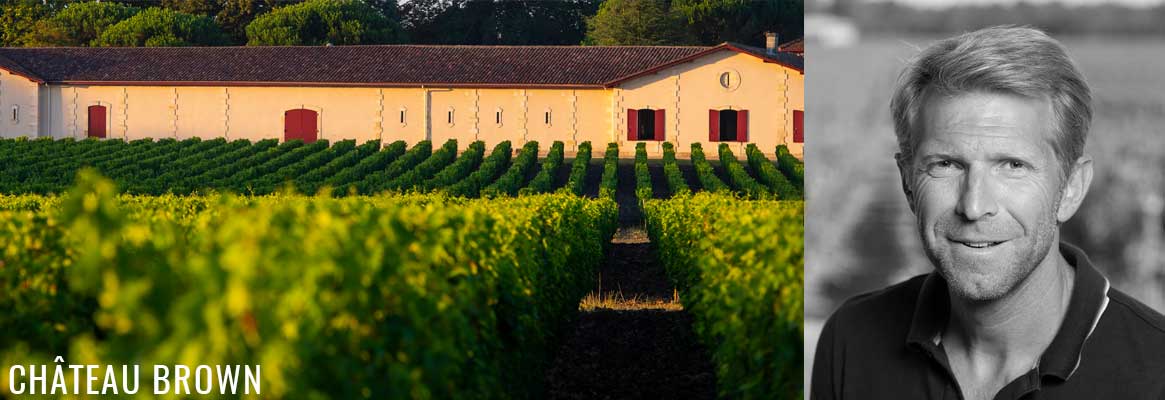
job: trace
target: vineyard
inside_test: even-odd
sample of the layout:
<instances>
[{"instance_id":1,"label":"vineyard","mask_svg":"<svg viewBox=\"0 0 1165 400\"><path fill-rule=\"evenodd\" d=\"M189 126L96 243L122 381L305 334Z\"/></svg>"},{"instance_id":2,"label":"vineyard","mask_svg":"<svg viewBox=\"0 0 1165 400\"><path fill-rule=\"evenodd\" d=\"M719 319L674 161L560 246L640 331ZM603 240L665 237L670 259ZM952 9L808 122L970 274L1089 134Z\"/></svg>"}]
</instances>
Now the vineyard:
<instances>
[{"instance_id":1,"label":"vineyard","mask_svg":"<svg viewBox=\"0 0 1165 400\"><path fill-rule=\"evenodd\" d=\"M601 191L611 197L614 175L605 171L614 167L619 147L609 144L602 165L592 165L592 146L588 141L579 145L573 159L566 159L563 142L555 142L543 150L538 142L529 142L515 151L507 140L487 150L483 142L473 141L459 153L457 140L449 140L437 148L426 140L409 147L401 140L381 146L378 140L360 144L348 139L330 144L326 139L309 144L296 140L279 143L274 139L260 141L213 139L142 139L134 140L0 139L0 194L51 194L66 191L81 168L92 168L113 180L124 193L147 195L175 194L182 195L223 191L252 195L265 195L288 190L313 195L326 186L336 195L369 195L387 192L439 192L458 197L494 197L547 193L559 190L588 197L598 197ZM651 176L651 182L666 180L667 187L683 173L698 177L699 185L682 185L689 189L660 192L688 193L692 191L735 192L754 199L801 199L799 187L803 174L800 161L792 157L783 146L777 148L778 160L774 163L753 145L748 148L747 163L738 161L726 144L719 146L719 165L714 166L705 157L699 144L692 145L692 160L676 166L675 149L668 142L665 158L667 176ZM540 149L547 155L539 161ZM636 172L651 175L645 170Z\"/></svg>"},{"instance_id":2,"label":"vineyard","mask_svg":"<svg viewBox=\"0 0 1165 400\"><path fill-rule=\"evenodd\" d=\"M723 144L713 162L695 145L690 160L677 159L675 146L665 145L663 159L650 160L641 145L634 160L620 160L616 143L599 150L583 142L568 159L563 143L486 146L475 141L458 152L458 144L353 143L199 140L0 140L0 253L0 388L0 394L10 395L10 365L52 365L56 355L73 364L120 365L262 365L262 398L609 398L648 397L799 398L802 375L802 165L780 147L774 162L753 145L740 160ZM152 393L150 370L143 367L142 393ZM629 360L615 367L608 359Z\"/></svg>"}]
</instances>

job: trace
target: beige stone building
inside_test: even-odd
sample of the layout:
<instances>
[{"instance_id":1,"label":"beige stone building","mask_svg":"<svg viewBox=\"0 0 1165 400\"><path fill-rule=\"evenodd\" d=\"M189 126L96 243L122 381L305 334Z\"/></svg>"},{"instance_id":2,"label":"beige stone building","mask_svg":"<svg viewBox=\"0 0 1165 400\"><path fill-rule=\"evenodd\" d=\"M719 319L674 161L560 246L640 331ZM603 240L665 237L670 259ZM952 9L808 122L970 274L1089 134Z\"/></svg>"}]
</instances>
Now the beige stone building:
<instances>
[{"instance_id":1,"label":"beige stone building","mask_svg":"<svg viewBox=\"0 0 1165 400\"><path fill-rule=\"evenodd\" d=\"M802 154L804 94L803 66L800 56L777 51L774 42L766 49L728 43L711 47L455 46L390 45L359 46L127 48L0 48L0 137L98 137L127 139L175 137L330 140L433 141L436 145L455 137L463 147L478 139L490 146L507 139L518 147L526 141L564 141L569 149L590 140L600 152L607 142L618 142L624 154L632 153L636 142L645 142L655 154L663 141L671 141L685 154L691 143L703 143L712 155L719 142L730 142L736 149L753 142L770 155L778 144L786 144L794 154Z\"/></svg>"}]
</instances>

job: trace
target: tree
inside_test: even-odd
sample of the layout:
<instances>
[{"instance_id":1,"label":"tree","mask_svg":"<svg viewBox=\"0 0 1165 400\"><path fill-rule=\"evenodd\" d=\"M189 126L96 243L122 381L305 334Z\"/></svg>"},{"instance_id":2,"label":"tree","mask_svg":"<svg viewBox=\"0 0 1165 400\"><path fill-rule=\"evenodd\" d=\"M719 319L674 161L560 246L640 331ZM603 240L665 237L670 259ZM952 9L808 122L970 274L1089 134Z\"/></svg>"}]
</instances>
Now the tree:
<instances>
[{"instance_id":1,"label":"tree","mask_svg":"<svg viewBox=\"0 0 1165 400\"><path fill-rule=\"evenodd\" d=\"M607 0L600 6L596 15L587 20L587 33L583 44L604 45L681 45L694 43L695 39L688 31L687 21L683 15L669 8L667 0Z\"/></svg>"},{"instance_id":2,"label":"tree","mask_svg":"<svg viewBox=\"0 0 1165 400\"><path fill-rule=\"evenodd\" d=\"M729 41L761 46L765 44L764 32L770 31L777 33L782 42L803 37L804 0L673 0L672 9L684 16L692 33L700 44L713 45Z\"/></svg>"},{"instance_id":3,"label":"tree","mask_svg":"<svg viewBox=\"0 0 1165 400\"><path fill-rule=\"evenodd\" d=\"M161 0L162 7L176 11L189 14L207 16L214 16L222 10L225 2L222 0Z\"/></svg>"},{"instance_id":4,"label":"tree","mask_svg":"<svg viewBox=\"0 0 1165 400\"><path fill-rule=\"evenodd\" d=\"M246 28L249 45L321 45L327 43L339 45L397 43L404 41L403 32L397 22L387 18L369 4L354 0L310 0L303 3L277 8L254 19Z\"/></svg>"},{"instance_id":5,"label":"tree","mask_svg":"<svg viewBox=\"0 0 1165 400\"><path fill-rule=\"evenodd\" d=\"M94 44L101 46L148 46L152 47L163 46L221 45L226 43L226 36L210 17L199 16L156 7L151 7L106 29Z\"/></svg>"},{"instance_id":6,"label":"tree","mask_svg":"<svg viewBox=\"0 0 1165 400\"><path fill-rule=\"evenodd\" d=\"M37 21L51 14L53 8L37 0L0 0L0 46L19 46L24 44L23 40L34 28Z\"/></svg>"},{"instance_id":7,"label":"tree","mask_svg":"<svg viewBox=\"0 0 1165 400\"><path fill-rule=\"evenodd\" d=\"M133 16L139 12L138 8L117 3L109 2L84 2L69 4L56 14L37 22L33 30L26 35L23 40L24 44L30 46L91 46L101 35L109 27Z\"/></svg>"},{"instance_id":8,"label":"tree","mask_svg":"<svg viewBox=\"0 0 1165 400\"><path fill-rule=\"evenodd\" d=\"M275 0L224 0L222 9L218 13L215 20L224 31L230 36L233 43L244 44L247 40L246 27L258 16L271 10L274 6Z\"/></svg>"},{"instance_id":9,"label":"tree","mask_svg":"<svg viewBox=\"0 0 1165 400\"><path fill-rule=\"evenodd\" d=\"M595 13L600 0L562 0L556 1L516 0L411 0L400 7L401 24L414 43L508 45L553 44L559 45L576 44L582 40L586 30L585 17Z\"/></svg>"}]
</instances>

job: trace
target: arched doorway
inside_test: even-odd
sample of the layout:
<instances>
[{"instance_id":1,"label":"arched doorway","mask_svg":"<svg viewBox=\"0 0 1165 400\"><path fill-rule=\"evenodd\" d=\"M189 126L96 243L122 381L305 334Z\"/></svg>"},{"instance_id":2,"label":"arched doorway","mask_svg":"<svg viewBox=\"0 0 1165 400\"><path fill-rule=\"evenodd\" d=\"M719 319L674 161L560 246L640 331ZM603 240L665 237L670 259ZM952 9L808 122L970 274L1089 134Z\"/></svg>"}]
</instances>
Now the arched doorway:
<instances>
[{"instance_id":1,"label":"arched doorway","mask_svg":"<svg viewBox=\"0 0 1165 400\"><path fill-rule=\"evenodd\" d=\"M100 105L93 105L88 107L88 124L87 137L104 138L107 136L107 117L107 107Z\"/></svg>"},{"instance_id":2,"label":"arched doorway","mask_svg":"<svg viewBox=\"0 0 1165 400\"><path fill-rule=\"evenodd\" d=\"M285 141L298 139L302 140L306 143L311 143L318 140L318 113L312 109L296 109L285 111Z\"/></svg>"}]
</instances>

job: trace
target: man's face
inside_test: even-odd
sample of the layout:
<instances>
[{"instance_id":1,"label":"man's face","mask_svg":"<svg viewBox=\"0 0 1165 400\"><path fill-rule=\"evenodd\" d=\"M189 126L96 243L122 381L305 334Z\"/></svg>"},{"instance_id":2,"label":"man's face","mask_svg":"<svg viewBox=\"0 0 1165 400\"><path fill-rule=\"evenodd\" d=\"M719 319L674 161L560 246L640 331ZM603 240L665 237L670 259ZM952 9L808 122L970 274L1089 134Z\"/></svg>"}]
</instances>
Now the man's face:
<instances>
[{"instance_id":1,"label":"man's face","mask_svg":"<svg viewBox=\"0 0 1165 400\"><path fill-rule=\"evenodd\" d=\"M1048 101L988 92L972 92L951 96L930 96L922 110L912 160L900 160L903 179L928 257L945 279L954 294L969 300L994 300L1006 295L1048 257L1049 251L1058 240L1058 220L1065 220L1072 215L1059 212L1063 183L1059 163L1051 146L1053 113Z\"/></svg>"}]
</instances>

